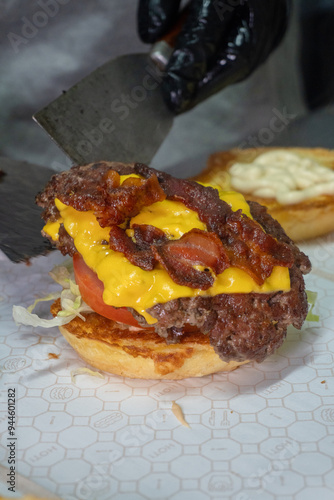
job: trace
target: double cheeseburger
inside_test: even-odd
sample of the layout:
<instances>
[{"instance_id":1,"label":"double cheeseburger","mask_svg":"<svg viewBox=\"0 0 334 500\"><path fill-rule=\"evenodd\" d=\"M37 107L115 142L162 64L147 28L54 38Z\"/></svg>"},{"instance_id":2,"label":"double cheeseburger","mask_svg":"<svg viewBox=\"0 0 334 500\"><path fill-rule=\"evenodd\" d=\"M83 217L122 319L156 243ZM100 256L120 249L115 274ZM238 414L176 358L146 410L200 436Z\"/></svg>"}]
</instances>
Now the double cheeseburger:
<instances>
[{"instance_id":1,"label":"double cheeseburger","mask_svg":"<svg viewBox=\"0 0 334 500\"><path fill-rule=\"evenodd\" d=\"M65 338L90 365L115 374L136 378L175 379L205 375L223 370L231 370L251 360L261 362L282 344L289 324L300 329L309 310L302 275L310 271L310 260L300 251L264 207L255 202L246 202L243 196L234 192L227 192L189 180L181 180L138 163L100 162L77 167L53 176L36 201L43 209L44 226L43 232L62 253L73 257L74 273L82 298L94 311L85 314L83 319L77 317L60 329ZM54 317L60 313L61 306L59 299L51 308Z\"/></svg>"}]
</instances>

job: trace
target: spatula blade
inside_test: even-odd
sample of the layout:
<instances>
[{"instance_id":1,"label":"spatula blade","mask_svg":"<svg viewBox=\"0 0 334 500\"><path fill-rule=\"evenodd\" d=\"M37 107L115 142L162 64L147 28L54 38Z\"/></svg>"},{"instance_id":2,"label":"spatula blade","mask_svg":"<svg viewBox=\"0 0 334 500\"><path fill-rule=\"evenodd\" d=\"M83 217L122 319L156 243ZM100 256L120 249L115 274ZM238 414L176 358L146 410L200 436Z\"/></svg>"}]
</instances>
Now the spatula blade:
<instances>
[{"instance_id":1,"label":"spatula blade","mask_svg":"<svg viewBox=\"0 0 334 500\"><path fill-rule=\"evenodd\" d=\"M167 135L173 123L173 114L167 109L161 94L161 72L153 63L147 54L132 54L119 57L105 64L86 77L36 114L34 120L41 125L64 152L77 164L87 163L102 160L109 160L126 162L133 161L149 163Z\"/></svg>"},{"instance_id":2,"label":"spatula blade","mask_svg":"<svg viewBox=\"0 0 334 500\"><path fill-rule=\"evenodd\" d=\"M51 246L48 240L42 237L41 231L44 224L41 218L41 210L35 203L35 197L38 191L42 190L45 185L55 172L51 169L23 161L0 157L0 168L6 173L0 180L0 249L8 258L14 262L27 261L33 257L44 254L51 250Z\"/></svg>"}]
</instances>

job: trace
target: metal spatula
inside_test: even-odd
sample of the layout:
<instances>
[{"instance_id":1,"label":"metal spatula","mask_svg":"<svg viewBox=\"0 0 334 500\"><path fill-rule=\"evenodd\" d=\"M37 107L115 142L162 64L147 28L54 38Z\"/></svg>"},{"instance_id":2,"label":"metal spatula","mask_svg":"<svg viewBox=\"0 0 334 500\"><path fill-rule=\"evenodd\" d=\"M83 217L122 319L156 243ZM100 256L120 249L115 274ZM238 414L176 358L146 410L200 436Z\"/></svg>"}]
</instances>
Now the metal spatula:
<instances>
[{"instance_id":1,"label":"metal spatula","mask_svg":"<svg viewBox=\"0 0 334 500\"><path fill-rule=\"evenodd\" d=\"M161 67L165 65L171 48L165 40L155 45L150 54L139 54L125 55L107 63L96 70L35 115L34 118L74 162L79 164L102 160L149 163L171 128L173 121L173 116L164 103L161 93L162 72ZM44 253L50 249L50 245L40 234L43 225L38 207L34 203L34 197L44 186L54 172L47 168L0 157L0 166L6 174L0 181L0 248L13 262L19 262ZM181 26L181 18L166 39L171 44Z\"/></svg>"},{"instance_id":2,"label":"metal spatula","mask_svg":"<svg viewBox=\"0 0 334 500\"><path fill-rule=\"evenodd\" d=\"M103 65L36 114L34 118L46 131L57 144L75 163L80 164L101 160L109 160L126 162L133 161L149 163L168 133L173 123L173 116L163 101L161 93L161 73L146 54L123 55Z\"/></svg>"},{"instance_id":3,"label":"metal spatula","mask_svg":"<svg viewBox=\"0 0 334 500\"><path fill-rule=\"evenodd\" d=\"M44 225L40 215L42 211L35 204L35 197L38 191L42 189L54 172L51 169L27 162L0 157L0 168L6 173L0 180L0 249L8 258L14 262L27 261L32 257L45 253L51 249L49 242L41 236L41 230Z\"/></svg>"},{"instance_id":4,"label":"metal spatula","mask_svg":"<svg viewBox=\"0 0 334 500\"><path fill-rule=\"evenodd\" d=\"M174 117L162 99L161 88L163 69L167 62L172 46L186 16L183 10L172 30L152 48L150 54L133 54L121 56L101 66L33 116L34 119L75 163L79 164L102 160L129 162L133 161L149 163L172 127Z\"/></svg>"}]
</instances>

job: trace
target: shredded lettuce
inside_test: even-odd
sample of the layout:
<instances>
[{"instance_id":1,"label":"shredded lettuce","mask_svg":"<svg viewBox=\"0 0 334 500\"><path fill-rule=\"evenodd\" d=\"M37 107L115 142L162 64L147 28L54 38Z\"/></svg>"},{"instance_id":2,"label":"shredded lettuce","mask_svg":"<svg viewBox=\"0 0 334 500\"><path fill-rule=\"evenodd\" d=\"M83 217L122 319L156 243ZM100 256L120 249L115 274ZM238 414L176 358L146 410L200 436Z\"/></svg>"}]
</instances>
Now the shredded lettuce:
<instances>
[{"instance_id":1,"label":"shredded lettuce","mask_svg":"<svg viewBox=\"0 0 334 500\"><path fill-rule=\"evenodd\" d=\"M13 305L13 317L17 325L21 324L24 325L36 327L50 328L58 326L62 326L70 321L74 318L74 316L70 316L62 318L58 316L51 319L47 319L41 318L36 314L29 312L28 309L21 306L17 306Z\"/></svg>"},{"instance_id":2,"label":"shredded lettuce","mask_svg":"<svg viewBox=\"0 0 334 500\"><path fill-rule=\"evenodd\" d=\"M49 272L50 277L57 283L61 285L64 288L68 288L70 280L74 281L73 263L72 259L66 259L68 260L64 261L62 265L56 266Z\"/></svg>"},{"instance_id":3,"label":"shredded lettuce","mask_svg":"<svg viewBox=\"0 0 334 500\"><path fill-rule=\"evenodd\" d=\"M38 303L46 301L55 300L60 297L60 292L54 292L56 293L52 293L42 298L36 299L34 303L30 305L27 309L27 310L30 314L34 309ZM17 307L19 306L14 306Z\"/></svg>"},{"instance_id":4,"label":"shredded lettuce","mask_svg":"<svg viewBox=\"0 0 334 500\"><path fill-rule=\"evenodd\" d=\"M306 290L307 298L310 307L308 313L308 314L306 318L307 321L316 322L320 321L319 320L319 315L317 315L313 313L313 309L315 305L317 297L317 292Z\"/></svg>"},{"instance_id":5,"label":"shredded lettuce","mask_svg":"<svg viewBox=\"0 0 334 500\"><path fill-rule=\"evenodd\" d=\"M45 297L36 299L34 303L27 308L20 306L13 306L13 317L16 323L29 326L48 328L65 325L77 317L85 321L85 317L81 314L84 312L92 312L92 310L82 299L79 288L74 279L74 275L72 261L68 259L63 265L55 267L49 274L54 281L63 287L62 291L49 294ZM55 318L48 319L41 318L37 315L33 311L38 303L44 301L56 300L59 297L61 301L61 309Z\"/></svg>"},{"instance_id":6,"label":"shredded lettuce","mask_svg":"<svg viewBox=\"0 0 334 500\"><path fill-rule=\"evenodd\" d=\"M75 380L77 375L83 374L87 374L92 376L95 377L103 379L105 378L103 374L99 372L91 370L91 369L84 367L71 371L71 379L72 383L76 384Z\"/></svg>"}]
</instances>

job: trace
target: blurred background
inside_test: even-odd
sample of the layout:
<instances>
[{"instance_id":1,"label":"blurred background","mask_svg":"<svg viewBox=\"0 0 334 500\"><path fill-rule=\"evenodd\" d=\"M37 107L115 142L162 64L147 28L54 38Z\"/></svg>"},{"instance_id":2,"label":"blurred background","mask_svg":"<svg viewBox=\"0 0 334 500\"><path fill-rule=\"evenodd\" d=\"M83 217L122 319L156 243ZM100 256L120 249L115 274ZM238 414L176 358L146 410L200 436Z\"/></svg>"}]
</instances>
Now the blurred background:
<instances>
[{"instance_id":1,"label":"blurred background","mask_svg":"<svg viewBox=\"0 0 334 500\"><path fill-rule=\"evenodd\" d=\"M153 160L152 166L185 176L197 173L205 166L208 155L216 151L237 147L285 145L334 147L332 128L334 124L333 98L334 92L334 68L332 62L334 42L334 2L330 0L294 0L290 24L283 41L267 61L246 80L221 91L192 110L177 117L172 130ZM97 67L121 54L149 51L149 47L141 42L137 34L136 19L137 4L132 0L85 0L78 2L73 0L0 0L0 156L32 162L59 170L70 167L70 162L40 127L33 122L32 115ZM274 129L270 125L274 116L279 117L281 126Z\"/></svg>"}]
</instances>

